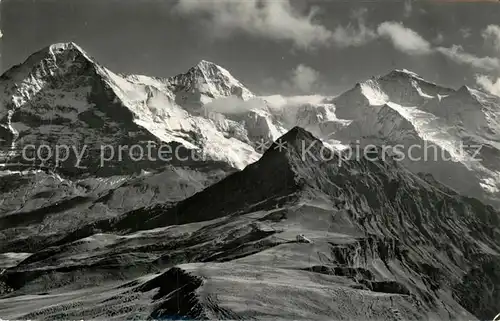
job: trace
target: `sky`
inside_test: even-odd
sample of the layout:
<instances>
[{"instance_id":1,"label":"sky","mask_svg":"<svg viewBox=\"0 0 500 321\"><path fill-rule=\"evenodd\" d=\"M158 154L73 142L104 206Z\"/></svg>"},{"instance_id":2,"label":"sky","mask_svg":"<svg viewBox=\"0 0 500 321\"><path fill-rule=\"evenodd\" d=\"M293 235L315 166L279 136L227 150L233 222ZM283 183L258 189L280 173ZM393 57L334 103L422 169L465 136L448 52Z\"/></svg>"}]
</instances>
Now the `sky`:
<instances>
[{"instance_id":1,"label":"sky","mask_svg":"<svg viewBox=\"0 0 500 321\"><path fill-rule=\"evenodd\" d=\"M224 67L256 94L316 94L333 95L338 94L373 76L385 74L396 68L414 71L426 79L449 87L458 88L464 84L500 95L500 1L429 0L425 1L363 0L96 0L0 0L0 30L1 72L24 61L29 55L52 43L74 41L108 69L121 73L168 77L185 71L202 59L211 61Z\"/></svg>"}]
</instances>

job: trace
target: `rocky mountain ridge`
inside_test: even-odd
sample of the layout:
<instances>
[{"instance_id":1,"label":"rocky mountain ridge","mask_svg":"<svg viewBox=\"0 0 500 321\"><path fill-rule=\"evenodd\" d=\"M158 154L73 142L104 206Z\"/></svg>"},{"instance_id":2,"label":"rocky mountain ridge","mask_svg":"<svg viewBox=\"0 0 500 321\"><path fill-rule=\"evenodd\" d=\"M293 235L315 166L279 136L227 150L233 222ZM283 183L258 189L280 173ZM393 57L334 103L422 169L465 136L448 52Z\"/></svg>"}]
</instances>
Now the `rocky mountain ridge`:
<instances>
[{"instance_id":1,"label":"rocky mountain ridge","mask_svg":"<svg viewBox=\"0 0 500 321\"><path fill-rule=\"evenodd\" d=\"M456 90L436 85L409 71L400 69L360 83L336 97L260 97L252 93L223 67L203 60L185 73L168 78L116 74L105 68L74 42L48 46L0 77L0 136L3 149L0 176L0 269L0 316L10 319L75 319L171 318L262 319L277 317L296 319L348 319L371 318L389 320L453 320L492 319L498 311L500 232L498 206L500 174L499 99L466 86ZM111 159L103 166L99 148L150 144L183 150L167 162L155 160ZM72 157L56 165L49 157L45 164L20 157L24 146L88 146L79 169ZM423 148L412 155L437 159L407 159L411 146L435 146L426 156ZM476 160L464 146L482 145ZM391 147L401 145L406 157L400 160ZM377 145L367 153L352 154L356 148Z\"/></svg>"},{"instance_id":2,"label":"rocky mountain ridge","mask_svg":"<svg viewBox=\"0 0 500 321\"><path fill-rule=\"evenodd\" d=\"M200 319L205 318L258 319L273 316L314 319L348 319L356 317L396 320L402 317L413 320L493 318L498 300L496 270L498 266L500 214L474 199L461 196L432 180L413 174L393 160L339 160L340 155L333 154L325 161L320 156L324 151L322 142L301 128L294 128L279 140L286 143L286 150L277 141L259 161L177 204L150 206L128 213L111 220L101 220L76 230L60 240L48 244L3 273L3 282L10 292L3 299L12 318L73 318L79 316L121 318L131 315L159 319L167 317ZM51 309L32 308L31 312L16 313L16 297L45 291ZM101 281L104 275L113 287L96 289L101 296L90 301L76 294ZM313 145L309 158L303 158L301 147L304 141ZM72 305L50 293L67 292ZM311 243L299 242L295 235L304 235Z\"/></svg>"}]
</instances>

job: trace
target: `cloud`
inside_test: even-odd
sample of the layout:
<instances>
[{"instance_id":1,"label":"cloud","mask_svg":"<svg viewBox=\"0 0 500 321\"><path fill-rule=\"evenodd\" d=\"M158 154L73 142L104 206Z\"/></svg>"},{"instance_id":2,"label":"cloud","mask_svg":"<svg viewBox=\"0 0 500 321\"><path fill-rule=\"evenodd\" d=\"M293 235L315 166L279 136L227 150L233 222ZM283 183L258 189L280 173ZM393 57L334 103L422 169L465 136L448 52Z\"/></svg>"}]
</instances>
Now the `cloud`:
<instances>
[{"instance_id":1,"label":"cloud","mask_svg":"<svg viewBox=\"0 0 500 321\"><path fill-rule=\"evenodd\" d=\"M450 47L433 47L432 44L412 29L406 28L402 23L394 22L383 22L378 26L377 31L379 36L390 40L396 49L410 55L425 55L437 52L443 55L447 58L461 65L468 65L474 68L486 71L498 71L500 68L500 59L495 57L479 57L473 54L464 51L463 47L459 45L453 45ZM485 39L492 39L495 48L500 51L500 26L494 25L490 25L481 33ZM444 38L440 32L433 42L437 44L442 43ZM460 30L464 37L470 36L470 29L464 28Z\"/></svg>"},{"instance_id":2,"label":"cloud","mask_svg":"<svg viewBox=\"0 0 500 321\"><path fill-rule=\"evenodd\" d=\"M442 33L438 33L434 39L433 38L433 43L436 44L442 44L444 41L444 37Z\"/></svg>"},{"instance_id":3,"label":"cloud","mask_svg":"<svg viewBox=\"0 0 500 321\"><path fill-rule=\"evenodd\" d=\"M303 12L296 9L289 0L179 0L173 11L183 15L194 15L207 25L207 30L211 30L214 37L225 38L238 33L244 33L259 37L281 41L291 41L297 48L306 49L335 45L342 47L363 45L376 37L376 33L365 25L364 20L365 10L358 10L353 17L356 21L355 25L339 26L333 29L329 29L318 21L319 8L313 7L307 12Z\"/></svg>"},{"instance_id":4,"label":"cloud","mask_svg":"<svg viewBox=\"0 0 500 321\"><path fill-rule=\"evenodd\" d=\"M276 112L285 110L289 110L292 108L298 108L306 104L319 104L325 101L326 96L316 95L308 95L286 96L279 95L275 95L255 97L248 100L244 101L239 98L234 96L219 98L208 103L203 106L205 112L208 116L213 113L232 114L241 114L253 110L266 110L270 109Z\"/></svg>"},{"instance_id":5,"label":"cloud","mask_svg":"<svg viewBox=\"0 0 500 321\"><path fill-rule=\"evenodd\" d=\"M299 107L305 104L312 104L316 105L324 102L326 97L319 95L306 95L290 96L274 95L269 96L262 96L262 98L268 103L268 107L275 110L285 109L291 107Z\"/></svg>"},{"instance_id":6,"label":"cloud","mask_svg":"<svg viewBox=\"0 0 500 321\"><path fill-rule=\"evenodd\" d=\"M3 34L1 30L0 31L0 38L4 37L3 36Z\"/></svg>"},{"instance_id":7,"label":"cloud","mask_svg":"<svg viewBox=\"0 0 500 321\"><path fill-rule=\"evenodd\" d=\"M210 25L216 37L226 37L238 32L244 32L256 36L264 37L276 40L285 40L292 41L298 48L306 48L328 44L332 36L332 32L316 21L318 10L313 8L307 13L301 12L294 8L288 0L219 0L215 1L207 0L180 0L175 7L176 12L186 15L197 15Z\"/></svg>"},{"instance_id":8,"label":"cloud","mask_svg":"<svg viewBox=\"0 0 500 321\"><path fill-rule=\"evenodd\" d=\"M489 25L483 30L482 35L485 40L491 39L493 45L498 52L500 52L500 26L498 25Z\"/></svg>"},{"instance_id":9,"label":"cloud","mask_svg":"<svg viewBox=\"0 0 500 321\"><path fill-rule=\"evenodd\" d=\"M288 79L281 80L271 77L264 79L263 84L265 89L260 92L268 95L280 92L282 95L292 96L323 92L328 92L328 88L326 86L321 80L321 76L319 72L312 68L303 64L300 64L291 70Z\"/></svg>"},{"instance_id":10,"label":"cloud","mask_svg":"<svg viewBox=\"0 0 500 321\"><path fill-rule=\"evenodd\" d=\"M498 72L500 69L500 58L486 56L480 57L465 51L461 45L453 45L450 47L434 46L415 31L405 27L402 23L394 22L383 22L378 26L377 31L379 36L390 40L396 49L410 55L424 55L436 52L440 53L448 59L453 61L461 65L468 65L474 68L486 71L493 71ZM500 50L500 26L490 25L483 32L483 37L488 38L492 38L496 48ZM433 42L437 44L441 43L445 39L440 32ZM465 31L461 30L462 34Z\"/></svg>"},{"instance_id":11,"label":"cloud","mask_svg":"<svg viewBox=\"0 0 500 321\"><path fill-rule=\"evenodd\" d=\"M350 25L346 27L341 26L337 26L332 33L332 42L341 47L353 47L360 46L364 45L378 37L375 31L366 26L365 22L365 18L367 13L367 9L360 9L353 12L352 16L350 17L356 21L356 26Z\"/></svg>"},{"instance_id":12,"label":"cloud","mask_svg":"<svg viewBox=\"0 0 500 321\"><path fill-rule=\"evenodd\" d=\"M476 76L476 83L486 91L494 95L500 96L500 78L497 78L496 81L492 80L488 76L484 75L480 75Z\"/></svg>"},{"instance_id":13,"label":"cloud","mask_svg":"<svg viewBox=\"0 0 500 321\"><path fill-rule=\"evenodd\" d=\"M493 57L480 57L464 51L462 47L456 44L450 47L434 46L417 32L404 26L402 22L387 21L380 24L375 30L365 24L366 8L354 12L351 17L354 21L346 26L338 26L330 30L318 20L319 11L316 6L307 11L299 10L292 5L290 0L179 0L173 11L181 15L194 16L210 31L212 36L222 38L232 36L238 33L243 33L262 38L279 41L291 41L295 47L306 50L311 48L336 46L341 47L353 47L362 46L378 38L383 38L389 40L395 49L409 55L428 55L436 52L457 63L486 71L498 71L500 67L500 59ZM276 85L285 89L292 89L309 92L313 86L317 72L300 64L294 72L293 78L285 82L275 81ZM500 25L490 25L481 32L485 39L491 39L496 49L500 50ZM413 9L411 0L406 0L405 5L405 15L410 14ZM465 39L471 35L469 28L463 28L459 31ZM436 45L440 45L444 38L441 33L432 42Z\"/></svg>"},{"instance_id":14,"label":"cloud","mask_svg":"<svg viewBox=\"0 0 500 321\"><path fill-rule=\"evenodd\" d=\"M332 42L341 47L355 47L364 45L368 43L377 37L376 33L369 29L365 25L361 25L357 28L349 27L345 28L340 26L336 28L332 34Z\"/></svg>"},{"instance_id":15,"label":"cloud","mask_svg":"<svg viewBox=\"0 0 500 321\"><path fill-rule=\"evenodd\" d=\"M247 112L251 110L261 109L265 109L266 106L263 100L258 98L252 98L248 100L244 101L239 98L235 96L225 97L216 99L208 103L203 106L205 112L209 114L213 112L227 114L238 114Z\"/></svg>"},{"instance_id":16,"label":"cloud","mask_svg":"<svg viewBox=\"0 0 500 321\"><path fill-rule=\"evenodd\" d=\"M300 64L293 70L293 74L290 82L293 88L297 89L302 92L306 92L307 93L312 91L314 86L318 83L319 77L320 77L319 72L307 66Z\"/></svg>"},{"instance_id":17,"label":"cloud","mask_svg":"<svg viewBox=\"0 0 500 321\"><path fill-rule=\"evenodd\" d=\"M377 31L380 36L386 38L391 41L394 47L398 50L410 55L422 55L432 53L431 44L416 32L411 29L404 27L403 23L393 22L383 22L378 26Z\"/></svg>"},{"instance_id":18,"label":"cloud","mask_svg":"<svg viewBox=\"0 0 500 321\"><path fill-rule=\"evenodd\" d=\"M413 11L413 8L411 0L408 0L404 2L404 17L408 18L409 17L410 17Z\"/></svg>"},{"instance_id":19,"label":"cloud","mask_svg":"<svg viewBox=\"0 0 500 321\"><path fill-rule=\"evenodd\" d=\"M464 39L468 39L472 34L471 29L469 28L464 28L466 27L459 29L459 31Z\"/></svg>"},{"instance_id":20,"label":"cloud","mask_svg":"<svg viewBox=\"0 0 500 321\"><path fill-rule=\"evenodd\" d=\"M479 57L464 51L462 46L457 45L453 45L451 48L439 47L435 49L446 57L459 64L464 65L469 65L476 68L488 71L494 71L500 69L500 59L496 58L485 56L487 57Z\"/></svg>"}]
</instances>

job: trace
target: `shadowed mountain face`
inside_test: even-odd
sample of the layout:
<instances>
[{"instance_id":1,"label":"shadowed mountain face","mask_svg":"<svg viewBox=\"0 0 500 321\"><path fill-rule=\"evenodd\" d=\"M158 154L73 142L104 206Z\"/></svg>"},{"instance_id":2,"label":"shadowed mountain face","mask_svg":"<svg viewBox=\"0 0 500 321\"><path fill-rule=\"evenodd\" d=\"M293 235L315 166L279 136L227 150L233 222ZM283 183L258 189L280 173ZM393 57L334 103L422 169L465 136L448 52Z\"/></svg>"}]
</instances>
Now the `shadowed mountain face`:
<instances>
[{"instance_id":1,"label":"shadowed mountain face","mask_svg":"<svg viewBox=\"0 0 500 321\"><path fill-rule=\"evenodd\" d=\"M65 237L48 243L4 272L1 278L5 294L1 301L9 318L31 318L44 319L85 317L92 318L122 318L126 317L226 319L267 318L275 316L294 319L353 319L360 318L392 320L463 319L492 319L497 312L499 299L498 280L500 241L500 214L474 199L460 196L427 176L413 174L389 158L383 159L378 149L369 158L347 159L325 147L322 142L303 129L296 127L271 146L259 161L180 202L146 207L69 231ZM28 307L20 308L26 294L40 294Z\"/></svg>"},{"instance_id":2,"label":"shadowed mountain face","mask_svg":"<svg viewBox=\"0 0 500 321\"><path fill-rule=\"evenodd\" d=\"M38 242L44 243L72 229L97 219L109 218L142 206L182 200L236 170L236 163L220 155L232 154L224 147L232 148L230 142L219 132L208 144L204 136L216 130L206 119L197 123L192 119L186 120L188 113L175 103L175 81L141 76L130 76L126 79L106 69L75 43L54 44L30 56L24 63L14 67L0 77L0 246L3 251L16 251L19 247L31 252ZM214 76L222 77L224 72L205 62L197 69L200 73L209 68ZM190 82L198 86L196 73L177 76L176 81ZM238 141L233 145L246 156L246 152L256 155L252 148ZM226 75L216 88L232 85L233 78ZM143 157L129 152L132 146L140 147ZM168 152L161 160L158 155L162 148Z\"/></svg>"}]
</instances>

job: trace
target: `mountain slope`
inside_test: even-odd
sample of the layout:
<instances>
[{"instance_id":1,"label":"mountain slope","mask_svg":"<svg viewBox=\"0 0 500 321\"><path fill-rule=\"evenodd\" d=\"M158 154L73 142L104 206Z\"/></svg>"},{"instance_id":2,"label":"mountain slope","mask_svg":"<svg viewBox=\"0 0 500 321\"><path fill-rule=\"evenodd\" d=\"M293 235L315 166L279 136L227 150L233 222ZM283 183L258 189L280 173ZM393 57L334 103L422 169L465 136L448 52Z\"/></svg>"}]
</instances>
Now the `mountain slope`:
<instances>
[{"instance_id":1,"label":"mountain slope","mask_svg":"<svg viewBox=\"0 0 500 321\"><path fill-rule=\"evenodd\" d=\"M30 240L49 239L64 231L96 219L115 216L139 207L167 201L178 201L200 190L257 157L257 153L248 144L224 135L217 130L210 120L194 121L185 110L175 104L175 98L167 81L141 76L122 77L108 70L74 43L63 43L49 46L32 55L23 63L10 69L0 77L0 183L2 190L0 206L0 238L3 249L24 247L31 251ZM130 147L137 145L145 152L142 158L130 153ZM159 148L171 151L164 160L157 157ZM148 158L149 145L154 159Z\"/></svg>"},{"instance_id":2,"label":"mountain slope","mask_svg":"<svg viewBox=\"0 0 500 321\"><path fill-rule=\"evenodd\" d=\"M415 173L430 173L441 182L464 194L479 198L496 206L500 205L500 165L497 160L500 155L500 138L499 133L500 99L466 87L455 90L442 87L426 81L419 76L409 71L396 70L385 76L377 77L356 85L353 89L333 99L337 117L352 121L347 127L331 133L328 137L346 144L358 142L363 146L374 144L392 149L401 144L404 152L403 163Z\"/></svg>"},{"instance_id":3,"label":"mountain slope","mask_svg":"<svg viewBox=\"0 0 500 321\"><path fill-rule=\"evenodd\" d=\"M133 315L137 317L169 318L175 315L186 318L228 318L232 319L281 317L317 319L332 318L339 319L370 318L426 320L431 319L491 319L496 312L498 298L496 269L500 250L500 217L498 212L474 199L460 196L429 178L413 174L392 160L340 159L309 133L299 128L294 128L271 147L258 162L177 204L148 207L111 220L102 220L72 232L64 239L53 243L5 271L3 277L4 286L12 291L0 301L7 309L9 317L24 318L36 317L41 319L109 316L119 318ZM46 292L44 299L52 305L50 309L43 309L34 304L28 309L18 310L23 294ZM87 291L99 291L101 297L90 300L82 298ZM71 299L58 298L53 295L62 291ZM87 289L96 282L103 282L100 289ZM473 299L475 294L482 298L480 302ZM296 237L303 234L308 242Z\"/></svg>"},{"instance_id":4,"label":"mountain slope","mask_svg":"<svg viewBox=\"0 0 500 321\"><path fill-rule=\"evenodd\" d=\"M236 79L225 69L211 62L203 60L193 67L184 74L177 75L169 80L173 91L177 93L183 93L175 95L179 105L185 106L193 103L199 107L217 98L229 97L233 95L244 100L247 100L255 96ZM194 101L189 97L194 95Z\"/></svg>"},{"instance_id":5,"label":"mountain slope","mask_svg":"<svg viewBox=\"0 0 500 321\"><path fill-rule=\"evenodd\" d=\"M271 97L256 97L225 69L211 62L202 61L183 74L168 78L154 78L137 75L124 76L115 74L100 65L75 43L53 45L33 55L23 64L7 72L0 81L0 86L5 93L0 116L2 144L10 151L4 157L11 163L22 161L11 149L18 151L28 144L66 144L79 147L70 153L67 169L74 172L75 152L82 152L81 145L89 145L90 150L84 152L84 165L91 165L83 172L94 172L98 175L109 175L123 170L137 172L145 168L161 166L164 162L109 162L106 172L96 164L101 144L116 146L142 144L147 141L178 146L191 158L220 162L240 170L261 156L263 144L276 139L294 126L301 126L333 144L354 142L373 135L375 139L364 143L374 142L379 145L402 143L407 151L415 142L421 147L418 156L423 157L424 144L432 145L445 160L416 162L405 159L405 165L410 166L413 171L433 174L442 182L464 194L480 198L488 203L499 204L500 170L497 159L500 155L500 137L498 131L500 115L500 102L497 98L466 87L454 90L426 81L418 75L406 70L395 70L384 76L376 77L356 85L353 89L333 99L311 98L302 101L288 102L274 109ZM377 126L391 128L394 122L409 122L413 128L411 144L406 138L409 132L394 130L383 138L376 137ZM383 120L384 105L396 112L393 117ZM456 161L447 171L445 165ZM44 165L53 166L52 159ZM464 177L455 181L454 176Z\"/></svg>"},{"instance_id":6,"label":"mountain slope","mask_svg":"<svg viewBox=\"0 0 500 321\"><path fill-rule=\"evenodd\" d=\"M240 168L257 159L258 155L251 146L237 139L229 137L216 128L210 119L192 116L175 102L183 99L181 94L191 91L202 92L215 97L221 97L232 94L230 87L239 92L242 98L249 98L252 94L222 68L207 62L202 62L187 73L165 80L154 79L142 76L121 77L100 65L73 42L49 46L29 57L22 65L12 68L3 75L0 84L4 99L0 116L4 146L18 151L28 144L40 144L79 146L87 145L89 150L99 149L100 145L129 146L146 141L161 143L180 143L187 149L194 150L207 160L222 161L236 168ZM206 74L204 83L198 78ZM11 154L10 163L21 159L13 159ZM239 124L228 124L235 128ZM205 101L198 96L200 103ZM87 155L86 160L90 161L91 157Z\"/></svg>"},{"instance_id":7,"label":"mountain slope","mask_svg":"<svg viewBox=\"0 0 500 321\"><path fill-rule=\"evenodd\" d=\"M357 84L353 89L337 97L280 97L257 97L223 68L204 60L183 74L168 78L155 78L139 75L117 75L101 65L74 43L50 45L0 77L0 136L3 149L0 176L0 270L0 306L0 315L9 319L85 319L163 318L264 319L283 317L294 319L468 319L492 319L499 309L499 212L471 196L497 205L499 181L498 99L467 87L455 90L437 86L404 69ZM21 157L24 146L68 145L80 152L87 146L79 167L75 167L76 154L57 165L52 157L42 163ZM124 159L108 153L115 147L151 144L154 155L162 146L181 151L169 160L135 158L125 148ZM422 146L413 156L429 157L423 160L401 159L385 147L399 145L410 155L410 146ZM465 145L482 144L479 161L463 151ZM352 151L370 144L380 146L353 155ZM102 164L101 146L107 147L106 164ZM426 144L432 144L431 154L423 155ZM309 129L316 137L295 125Z\"/></svg>"}]
</instances>

